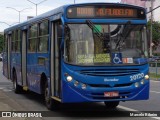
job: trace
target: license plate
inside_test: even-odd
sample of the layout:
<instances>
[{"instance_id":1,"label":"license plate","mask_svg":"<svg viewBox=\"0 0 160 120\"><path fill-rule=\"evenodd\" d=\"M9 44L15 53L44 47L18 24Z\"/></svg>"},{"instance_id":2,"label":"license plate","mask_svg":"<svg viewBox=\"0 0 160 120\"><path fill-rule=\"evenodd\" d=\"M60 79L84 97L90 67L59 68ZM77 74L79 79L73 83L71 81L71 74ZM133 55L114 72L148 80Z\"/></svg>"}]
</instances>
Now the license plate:
<instances>
[{"instance_id":1,"label":"license plate","mask_svg":"<svg viewBox=\"0 0 160 120\"><path fill-rule=\"evenodd\" d=\"M118 97L119 96L119 92L115 91L113 92L104 92L104 97Z\"/></svg>"}]
</instances>

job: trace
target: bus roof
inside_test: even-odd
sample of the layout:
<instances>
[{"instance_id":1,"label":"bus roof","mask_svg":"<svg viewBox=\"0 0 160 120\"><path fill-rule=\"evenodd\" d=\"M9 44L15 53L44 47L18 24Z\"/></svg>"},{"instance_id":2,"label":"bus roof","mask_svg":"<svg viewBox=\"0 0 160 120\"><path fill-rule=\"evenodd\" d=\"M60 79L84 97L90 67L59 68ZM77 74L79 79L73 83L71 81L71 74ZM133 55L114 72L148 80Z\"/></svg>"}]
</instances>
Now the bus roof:
<instances>
[{"instance_id":1,"label":"bus roof","mask_svg":"<svg viewBox=\"0 0 160 120\"><path fill-rule=\"evenodd\" d=\"M54 15L60 14L61 12L61 14L65 13L67 8L69 7L76 6L91 5L106 5L104 4L108 5L112 5L127 6L125 5L132 7L138 8L145 9L145 8L138 6L126 4L118 3L111 3L101 2L97 2L95 3L86 3L74 4L64 5L49 11L35 17L23 22L10 27L4 30L4 32L5 32L9 31L18 27L22 27L27 25L30 24L31 24L38 21L45 19Z\"/></svg>"}]
</instances>

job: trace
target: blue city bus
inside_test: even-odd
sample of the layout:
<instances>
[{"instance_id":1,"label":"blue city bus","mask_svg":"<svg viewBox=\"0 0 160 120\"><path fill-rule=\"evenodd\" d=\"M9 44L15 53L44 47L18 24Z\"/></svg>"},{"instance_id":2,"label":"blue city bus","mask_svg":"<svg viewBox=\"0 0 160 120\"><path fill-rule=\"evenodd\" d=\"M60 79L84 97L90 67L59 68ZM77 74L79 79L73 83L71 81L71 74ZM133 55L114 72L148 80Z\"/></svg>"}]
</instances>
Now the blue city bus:
<instances>
[{"instance_id":1,"label":"blue city bus","mask_svg":"<svg viewBox=\"0 0 160 120\"><path fill-rule=\"evenodd\" d=\"M15 93L19 93L23 90L27 91L28 90L44 95L46 105L48 109L56 109L60 103L98 102L104 102L107 108L116 108L119 104L120 101L147 100L149 97L149 69L147 57L148 57L148 50L146 28L146 12L145 8L131 5L116 3L85 3L81 4L66 5L53 10L11 27L4 30L5 35L3 67L3 75L12 80Z\"/></svg>"}]
</instances>

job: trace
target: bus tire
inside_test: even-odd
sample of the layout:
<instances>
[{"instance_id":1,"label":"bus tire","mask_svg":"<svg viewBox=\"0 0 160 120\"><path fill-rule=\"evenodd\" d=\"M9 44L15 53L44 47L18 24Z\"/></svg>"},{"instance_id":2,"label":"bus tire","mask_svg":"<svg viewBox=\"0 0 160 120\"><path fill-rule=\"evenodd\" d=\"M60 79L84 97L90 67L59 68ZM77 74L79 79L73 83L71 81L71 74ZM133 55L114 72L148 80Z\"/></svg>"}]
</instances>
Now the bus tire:
<instances>
[{"instance_id":1,"label":"bus tire","mask_svg":"<svg viewBox=\"0 0 160 120\"><path fill-rule=\"evenodd\" d=\"M13 73L13 78L12 76L13 80L13 88L15 93L17 94L22 92L22 87L17 84L17 76L15 70Z\"/></svg>"},{"instance_id":2,"label":"bus tire","mask_svg":"<svg viewBox=\"0 0 160 120\"><path fill-rule=\"evenodd\" d=\"M119 105L119 101L114 101L108 102L106 101L104 102L107 109L114 109Z\"/></svg>"},{"instance_id":3,"label":"bus tire","mask_svg":"<svg viewBox=\"0 0 160 120\"><path fill-rule=\"evenodd\" d=\"M50 92L49 89L47 81L45 84L44 95L46 107L50 110L57 110L58 108L59 103L51 98Z\"/></svg>"}]
</instances>

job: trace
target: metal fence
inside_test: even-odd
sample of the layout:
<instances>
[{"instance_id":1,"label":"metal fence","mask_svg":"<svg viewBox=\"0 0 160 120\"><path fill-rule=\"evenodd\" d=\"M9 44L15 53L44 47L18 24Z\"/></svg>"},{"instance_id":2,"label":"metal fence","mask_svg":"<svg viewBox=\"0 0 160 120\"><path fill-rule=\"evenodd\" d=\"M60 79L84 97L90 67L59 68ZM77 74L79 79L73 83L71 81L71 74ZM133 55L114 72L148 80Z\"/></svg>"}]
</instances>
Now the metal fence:
<instances>
[{"instance_id":1,"label":"metal fence","mask_svg":"<svg viewBox=\"0 0 160 120\"><path fill-rule=\"evenodd\" d=\"M160 76L160 61L156 61L154 62L150 62L149 64L150 68L149 66L149 72L151 73L155 73L156 77L156 81L157 80L160 80L160 78L157 77L159 74ZM152 77L152 79L153 79L153 78Z\"/></svg>"}]
</instances>

